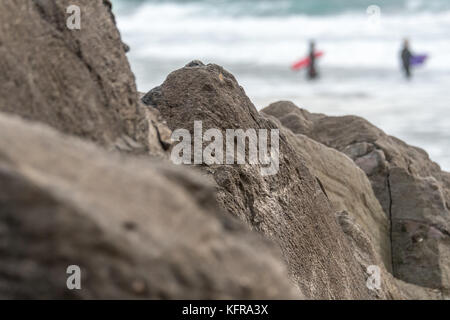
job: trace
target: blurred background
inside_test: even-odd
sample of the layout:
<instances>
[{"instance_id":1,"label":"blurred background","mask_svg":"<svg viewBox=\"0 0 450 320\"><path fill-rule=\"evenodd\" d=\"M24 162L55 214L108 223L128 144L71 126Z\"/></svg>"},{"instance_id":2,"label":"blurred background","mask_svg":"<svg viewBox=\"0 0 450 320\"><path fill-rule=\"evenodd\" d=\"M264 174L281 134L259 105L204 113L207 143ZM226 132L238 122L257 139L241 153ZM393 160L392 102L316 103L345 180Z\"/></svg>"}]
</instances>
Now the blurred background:
<instances>
[{"instance_id":1,"label":"blurred background","mask_svg":"<svg viewBox=\"0 0 450 320\"><path fill-rule=\"evenodd\" d=\"M113 8L123 39L131 48L128 56L137 79L138 89L145 92L162 83L167 75L192 60L199 59L206 63L218 63L234 74L258 109L278 100L290 100L309 111L334 115L354 114L364 117L387 133L426 150L434 161L438 162L444 170L450 171L450 14L450 0L209 0L112 0ZM316 42L317 50L324 51L324 56L316 61L321 78L314 82L307 81L305 70L295 72L290 69L291 65L308 54L308 43L313 38ZM429 56L426 64L413 69L413 78L408 82L401 71L400 52L403 38L409 38L412 52Z\"/></svg>"}]
</instances>

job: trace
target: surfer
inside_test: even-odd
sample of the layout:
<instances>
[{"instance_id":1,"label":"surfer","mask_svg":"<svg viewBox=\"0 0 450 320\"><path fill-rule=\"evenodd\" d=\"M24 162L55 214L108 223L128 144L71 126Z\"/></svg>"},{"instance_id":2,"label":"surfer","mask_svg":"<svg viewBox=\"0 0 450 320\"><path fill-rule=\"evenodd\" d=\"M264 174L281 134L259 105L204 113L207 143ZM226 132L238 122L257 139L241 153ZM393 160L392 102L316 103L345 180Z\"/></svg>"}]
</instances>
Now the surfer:
<instances>
[{"instance_id":1,"label":"surfer","mask_svg":"<svg viewBox=\"0 0 450 320\"><path fill-rule=\"evenodd\" d=\"M411 62L412 54L409 48L409 40L407 39L405 39L403 43L403 48L401 52L401 57L403 68L403 70L405 73L406 78L411 78Z\"/></svg>"},{"instance_id":2,"label":"surfer","mask_svg":"<svg viewBox=\"0 0 450 320\"><path fill-rule=\"evenodd\" d=\"M310 60L308 67L308 71L307 75L309 80L313 80L317 78L318 77L318 73L316 67L316 60L315 43L314 41L310 41L309 62Z\"/></svg>"}]
</instances>

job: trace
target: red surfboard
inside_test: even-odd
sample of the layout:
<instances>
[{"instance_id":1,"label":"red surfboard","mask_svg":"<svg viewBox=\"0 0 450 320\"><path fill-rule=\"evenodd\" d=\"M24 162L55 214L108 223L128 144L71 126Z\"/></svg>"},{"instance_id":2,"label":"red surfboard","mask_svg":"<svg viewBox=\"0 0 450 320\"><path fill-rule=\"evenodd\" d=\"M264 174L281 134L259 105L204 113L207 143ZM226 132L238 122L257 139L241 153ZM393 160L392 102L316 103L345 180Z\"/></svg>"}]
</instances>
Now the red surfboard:
<instances>
[{"instance_id":1,"label":"red surfboard","mask_svg":"<svg viewBox=\"0 0 450 320\"><path fill-rule=\"evenodd\" d=\"M309 66L310 62L310 58L308 57L303 59L302 59L294 63L291 67L292 70L296 71L308 66ZM324 53L323 51L319 51L315 53L315 57L318 58L324 55Z\"/></svg>"}]
</instances>

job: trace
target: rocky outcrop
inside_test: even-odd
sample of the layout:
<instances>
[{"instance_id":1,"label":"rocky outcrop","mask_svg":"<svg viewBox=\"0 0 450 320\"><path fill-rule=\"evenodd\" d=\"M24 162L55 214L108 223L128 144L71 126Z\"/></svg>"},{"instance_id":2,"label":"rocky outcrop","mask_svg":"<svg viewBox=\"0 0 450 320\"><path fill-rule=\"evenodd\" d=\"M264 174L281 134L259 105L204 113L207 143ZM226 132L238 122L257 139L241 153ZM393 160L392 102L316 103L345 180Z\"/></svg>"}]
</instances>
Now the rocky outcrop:
<instances>
[{"instance_id":1,"label":"rocky outcrop","mask_svg":"<svg viewBox=\"0 0 450 320\"><path fill-rule=\"evenodd\" d=\"M105 147L135 154L148 154L166 158L171 144L169 130L156 110L145 108L139 101L131 71L107 0L46 1L20 1L6 0L0 2L0 112L0 143L0 298L88 298L247 299L303 298L287 279L287 272L277 250L266 240L244 228L234 219L220 210L214 200L213 190L205 180L184 168L174 168L163 162L154 162L147 158L139 160L98 150L95 146L71 136L77 136ZM82 268L81 291L66 288L67 266L76 264ZM77 4L81 9L81 30L69 30L66 26L66 7ZM52 129L15 118L11 114L45 123L65 134L58 133Z\"/></svg>"},{"instance_id":2,"label":"rocky outcrop","mask_svg":"<svg viewBox=\"0 0 450 320\"><path fill-rule=\"evenodd\" d=\"M344 154L315 141L302 134L295 135L287 128L284 133L289 143L302 157L306 164L313 174L319 181L332 205L333 210L337 213L346 212L354 219L355 223L362 228L369 238L369 241L374 248L377 258L369 252L365 252L374 260L368 265L376 265L375 260L379 261L381 260L387 270L391 270L391 258L390 225L388 217L386 216L373 191L369 180L364 172L349 158ZM281 127L281 123L275 117L262 113L277 123Z\"/></svg>"},{"instance_id":3,"label":"rocky outcrop","mask_svg":"<svg viewBox=\"0 0 450 320\"><path fill-rule=\"evenodd\" d=\"M278 244L288 265L291 276L306 298L349 299L353 298L364 299L376 298L377 294L366 288L366 273L353 255L351 248L345 235L338 223L333 209L318 181L308 168L305 162L290 144L282 131L279 141L279 169L278 174L263 176L260 165L205 165L201 168L215 179L217 186L217 199L224 209ZM171 130L185 129L194 134L194 121L202 121L203 132L215 128L225 133L225 129L265 129L270 130L279 129L273 122L260 115L232 75L217 65L204 65L196 60L185 67L170 74L163 84L147 93L142 99L149 107L158 109Z\"/></svg>"},{"instance_id":4,"label":"rocky outcrop","mask_svg":"<svg viewBox=\"0 0 450 320\"><path fill-rule=\"evenodd\" d=\"M429 160L425 152L386 135L366 121L356 117L328 117L311 113L284 102L273 105L260 115L232 75L219 66L194 61L171 74L163 84L144 95L140 101L125 53L128 47L121 42L108 0L35 0L15 1L0 1L0 211L0 298L69 298L266 299L289 298L326 299L360 299L443 298L449 287L449 228L450 176ZM226 129L269 130L269 158L259 153L259 160L269 164L224 165L212 162L199 166L200 174L185 167L172 167L166 159L174 146L171 138L172 130L186 129L189 134L198 129L193 121L202 121L200 130L203 134L213 127L226 136ZM72 291L66 287L68 265L80 265L82 273L82 291ZM68 5L78 5L81 9L81 30L70 30L66 25ZM367 284L369 266L380 266L381 287L372 291ZM250 133L243 153L248 153L255 138ZM217 148L209 160L221 158ZM408 282L398 281L388 271L392 267L394 275ZM279 141L270 136L271 132L280 133ZM110 149L120 150L122 154L106 153ZM210 141L200 141L201 148ZM43 122L38 124L20 118Z\"/></svg>"},{"instance_id":5,"label":"rocky outcrop","mask_svg":"<svg viewBox=\"0 0 450 320\"><path fill-rule=\"evenodd\" d=\"M110 9L109 1L93 0L59 1L1 0L0 8L0 111L17 114L25 118L44 122L63 132L89 139L110 148L126 146L140 153L147 151L148 124L145 115L139 105L134 79L125 55L124 49ZM81 30L70 30L65 24L70 15L65 12L69 5L78 5L81 9Z\"/></svg>"},{"instance_id":6,"label":"rocky outcrop","mask_svg":"<svg viewBox=\"0 0 450 320\"><path fill-rule=\"evenodd\" d=\"M205 180L185 168L175 168L166 164L124 157L100 151L94 145L61 134L43 125L32 123L0 113L0 270L0 298L23 298L27 299L70 298L119 299L137 298L174 299L273 299L302 297L287 279L287 273L277 251L266 241L249 231L227 214L221 212L214 201L213 190ZM66 270L69 265L78 265L81 269L81 290L68 290L66 286Z\"/></svg>"},{"instance_id":7,"label":"rocky outcrop","mask_svg":"<svg viewBox=\"0 0 450 320\"><path fill-rule=\"evenodd\" d=\"M373 192L369 181L364 172L356 166L354 162L342 153L317 142L301 134L295 135L290 130L283 127L275 117L262 113L266 117L276 122L283 132L288 142L301 156L307 165L318 180L324 192L330 201L338 222L347 239L354 257L359 264L363 273L367 272L368 282L372 272L379 272L380 283L371 284L378 299L405 299L410 296L403 285L389 273L391 269L391 260L389 230L389 222ZM425 299L434 294L417 287L413 299Z\"/></svg>"},{"instance_id":8,"label":"rocky outcrop","mask_svg":"<svg viewBox=\"0 0 450 320\"><path fill-rule=\"evenodd\" d=\"M438 165L430 160L426 152L418 148L410 146L396 138L387 135L364 119L354 116L330 117L320 114L312 114L288 102L279 102L267 107L264 112L278 118L281 123L297 134L302 134L348 155L364 170L371 182L373 189L391 224L390 238L392 247L393 274L400 279L420 286L439 289L446 293L450 285L450 235L449 174L441 171Z\"/></svg>"}]
</instances>

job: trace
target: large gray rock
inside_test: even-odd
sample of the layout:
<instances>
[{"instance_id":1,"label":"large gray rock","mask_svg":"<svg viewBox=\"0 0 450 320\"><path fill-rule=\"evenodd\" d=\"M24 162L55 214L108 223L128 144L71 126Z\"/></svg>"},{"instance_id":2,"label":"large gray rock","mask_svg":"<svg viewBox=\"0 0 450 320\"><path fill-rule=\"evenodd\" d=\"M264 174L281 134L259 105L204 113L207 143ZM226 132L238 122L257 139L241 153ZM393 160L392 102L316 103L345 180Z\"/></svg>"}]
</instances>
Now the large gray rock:
<instances>
[{"instance_id":1,"label":"large gray rock","mask_svg":"<svg viewBox=\"0 0 450 320\"><path fill-rule=\"evenodd\" d=\"M447 294L450 287L450 194L449 173L443 172L437 164L430 160L426 152L421 149L410 146L398 139L387 135L364 119L354 116L330 117L320 114L312 114L288 102L278 102L264 109L266 113L277 117L281 123L297 134L303 134L319 142L343 152L353 159L366 173L370 180L375 193L391 223L391 233L393 274L401 280L422 286L439 289Z\"/></svg>"},{"instance_id":2,"label":"large gray rock","mask_svg":"<svg viewBox=\"0 0 450 320\"><path fill-rule=\"evenodd\" d=\"M315 175L331 203L340 226L346 236L355 260L360 264L361 269L370 277L369 271L373 272L372 268L376 268L380 273L380 286L373 289L378 299L409 299L411 295L402 284L389 273L391 269L391 247L389 235L389 222L373 192L370 182L365 174L352 160L342 153L315 141L301 134L296 135L290 130L282 126L275 117L260 113L266 117L276 122L283 132L288 142L301 156L310 170ZM431 294L427 291L420 288L415 291L414 299L427 299Z\"/></svg>"},{"instance_id":3,"label":"large gray rock","mask_svg":"<svg viewBox=\"0 0 450 320\"><path fill-rule=\"evenodd\" d=\"M348 239L355 257L363 269L369 272L373 275L374 267L379 268L380 276L380 287L375 290L379 298L384 299L390 299L403 300L407 299L416 300L434 300L448 298L440 290L427 288L411 284L395 278L385 267L380 259L372 240L368 232L356 222L354 216L345 211L337 212L338 220ZM377 283L368 281L370 286Z\"/></svg>"},{"instance_id":4,"label":"large gray rock","mask_svg":"<svg viewBox=\"0 0 450 320\"><path fill-rule=\"evenodd\" d=\"M284 133L289 143L303 158L308 167L321 183L327 196L331 202L334 212L348 212L359 226L367 233L371 243L374 248L378 258L373 258L372 264L375 265L375 260L381 260L387 270L391 270L392 264L390 236L390 223L373 191L369 180L364 172L348 157L344 154L315 141L302 134L293 134L288 128ZM278 122L280 127L282 126L275 117L269 116L268 117Z\"/></svg>"},{"instance_id":5,"label":"large gray rock","mask_svg":"<svg viewBox=\"0 0 450 320\"><path fill-rule=\"evenodd\" d=\"M20 0L1 0L0 8L0 111L14 113L26 118L44 122L64 132L82 137L99 143L109 148L130 148L135 152L146 152L148 148L148 122L144 113L139 106L134 78L125 55L124 49L110 9L110 2L101 0ZM70 30L65 24L70 15L65 12L69 5L78 5L81 9L81 30Z\"/></svg>"},{"instance_id":6,"label":"large gray rock","mask_svg":"<svg viewBox=\"0 0 450 320\"><path fill-rule=\"evenodd\" d=\"M377 294L369 290L366 286L367 275L353 254L347 238L337 221L333 208L323 191L318 181L308 168L305 162L290 144L281 131L280 142L279 172L275 175L263 176L259 165L203 165L203 170L213 177L217 185L217 198L222 207L246 223L250 228L258 231L278 244L289 267L291 278L298 286L306 298L325 299L366 299L377 298ZM171 130L186 129L192 134L194 130L194 120L203 121L203 132L213 127L222 131L228 129L279 129L275 124L260 115L232 75L217 65L204 65L200 62L196 61L170 74L162 85L148 92L141 100L150 107L158 109Z\"/></svg>"},{"instance_id":7,"label":"large gray rock","mask_svg":"<svg viewBox=\"0 0 450 320\"><path fill-rule=\"evenodd\" d=\"M302 297L290 282L279 252L265 240L219 210L214 200L213 189L204 179L184 168L175 168L166 164L123 157L98 150L94 145L59 133L41 124L32 123L0 113L0 298L43 299L79 298L112 299L144 298L161 299L272 299ZM69 291L66 286L66 268L70 265L81 266L81 290Z\"/></svg>"}]
</instances>

